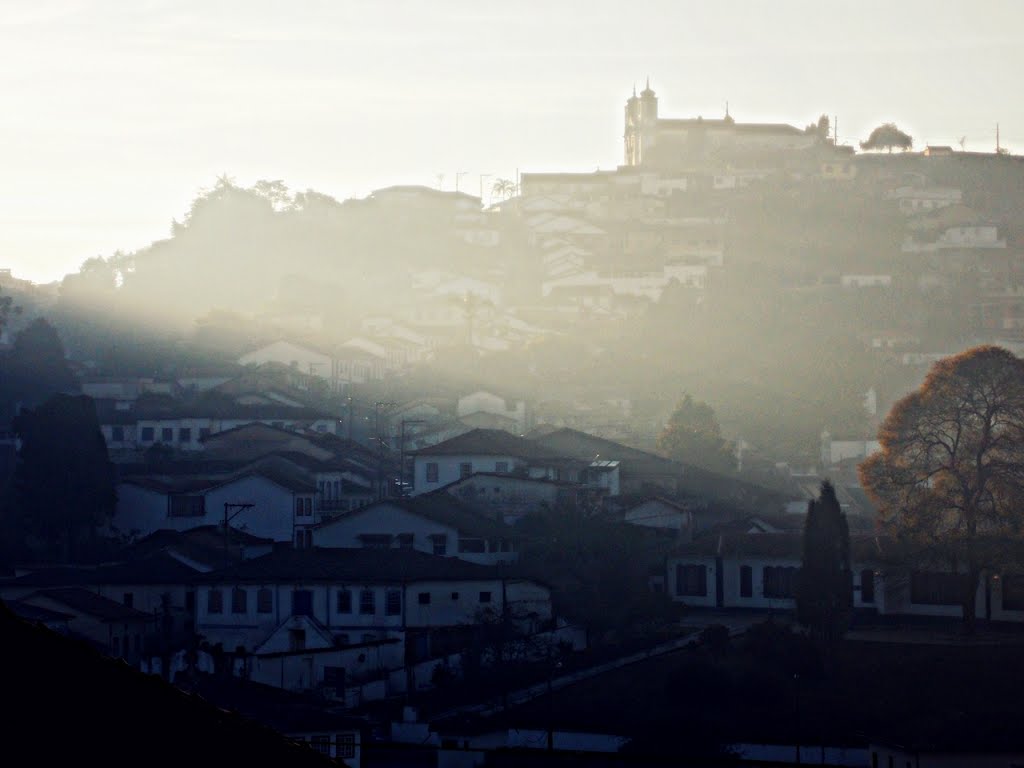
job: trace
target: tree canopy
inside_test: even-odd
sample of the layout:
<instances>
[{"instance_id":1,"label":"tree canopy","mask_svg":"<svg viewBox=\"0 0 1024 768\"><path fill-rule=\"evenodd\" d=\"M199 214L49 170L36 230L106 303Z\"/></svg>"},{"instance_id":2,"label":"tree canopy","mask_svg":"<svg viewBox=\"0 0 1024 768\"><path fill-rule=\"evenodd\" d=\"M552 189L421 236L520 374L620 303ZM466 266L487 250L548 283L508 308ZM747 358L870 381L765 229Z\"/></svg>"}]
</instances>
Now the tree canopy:
<instances>
[{"instance_id":1,"label":"tree canopy","mask_svg":"<svg viewBox=\"0 0 1024 768\"><path fill-rule=\"evenodd\" d=\"M15 407L33 407L54 394L76 392L78 388L78 383L66 361L63 344L56 330L47 320L40 318L33 321L15 337L12 349L0 361L3 373L0 379L0 406L4 416L13 416Z\"/></svg>"},{"instance_id":2,"label":"tree canopy","mask_svg":"<svg viewBox=\"0 0 1024 768\"><path fill-rule=\"evenodd\" d=\"M706 402L695 400L690 394L685 394L676 407L658 438L658 446L668 457L680 462L699 465L705 468L721 471L731 471L735 469L735 460L730 445L722 436L720 425L713 409Z\"/></svg>"},{"instance_id":3,"label":"tree canopy","mask_svg":"<svg viewBox=\"0 0 1024 768\"><path fill-rule=\"evenodd\" d=\"M882 525L909 546L912 555L928 563L944 565L963 575L962 603L965 626L972 629L975 616L975 596L982 569L1003 565L1010 557L1006 547L1021 539L1024 526L1024 361L998 346L979 346L935 363L920 388L895 404L879 430L881 450L860 466L861 482L879 506Z\"/></svg>"},{"instance_id":4,"label":"tree canopy","mask_svg":"<svg viewBox=\"0 0 1024 768\"><path fill-rule=\"evenodd\" d=\"M847 627L852 611L852 579L850 561L849 527L832 484L826 481L821 484L819 498L809 501L803 536L803 557L796 597L798 621L810 629L812 634L830 646L838 641Z\"/></svg>"},{"instance_id":5,"label":"tree canopy","mask_svg":"<svg viewBox=\"0 0 1024 768\"><path fill-rule=\"evenodd\" d=\"M25 410L14 420L14 428L21 442L15 473L14 486L21 530L24 535L49 547L52 553L68 561L74 560L97 526L113 513L116 500L113 465L110 461L93 402L90 397L57 394L32 411Z\"/></svg>"},{"instance_id":6,"label":"tree canopy","mask_svg":"<svg viewBox=\"0 0 1024 768\"><path fill-rule=\"evenodd\" d=\"M905 151L911 149L913 145L912 137L898 128L895 123L889 122L881 125L873 130L866 141L860 142L860 147L865 150L886 149L890 154L893 148L898 148Z\"/></svg>"}]
</instances>

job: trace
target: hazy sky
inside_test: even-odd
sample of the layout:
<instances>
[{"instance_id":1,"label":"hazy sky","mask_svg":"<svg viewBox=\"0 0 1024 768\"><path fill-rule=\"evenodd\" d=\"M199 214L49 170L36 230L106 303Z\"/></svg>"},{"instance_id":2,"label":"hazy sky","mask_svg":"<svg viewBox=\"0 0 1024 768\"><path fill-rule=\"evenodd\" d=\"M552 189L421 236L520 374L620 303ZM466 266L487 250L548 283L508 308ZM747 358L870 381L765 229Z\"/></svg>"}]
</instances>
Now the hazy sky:
<instances>
[{"instance_id":1,"label":"hazy sky","mask_svg":"<svg viewBox=\"0 0 1024 768\"><path fill-rule=\"evenodd\" d=\"M622 106L632 87L649 75L664 117L722 116L726 99L736 120L779 120L803 126L825 113L838 116L840 141L854 144L882 120L896 120L918 144L953 144L966 135L966 149L992 151L998 120L1004 145L1024 153L1024 104L1019 96L1024 49L1020 42L1024 4L1018 0L959 1L707 0L590 0L586 2L449 0L285 2L190 0L0 0L0 266L37 281L55 280L91 256L136 249L167 235L171 218L181 216L198 190L225 172L244 185L263 177L345 198L397 183L442 185L472 192L519 171L609 169L621 161Z\"/></svg>"}]
</instances>

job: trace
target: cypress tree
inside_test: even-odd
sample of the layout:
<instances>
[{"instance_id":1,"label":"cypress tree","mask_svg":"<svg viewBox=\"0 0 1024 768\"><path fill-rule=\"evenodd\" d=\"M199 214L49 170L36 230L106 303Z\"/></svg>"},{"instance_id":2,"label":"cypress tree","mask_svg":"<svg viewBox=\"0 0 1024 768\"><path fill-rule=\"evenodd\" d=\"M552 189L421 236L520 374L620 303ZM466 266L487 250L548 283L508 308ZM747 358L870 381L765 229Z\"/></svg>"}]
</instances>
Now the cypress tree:
<instances>
[{"instance_id":1,"label":"cypress tree","mask_svg":"<svg viewBox=\"0 0 1024 768\"><path fill-rule=\"evenodd\" d=\"M848 627L852 612L852 576L851 572L849 530L845 514L841 510L834 488L830 482L823 481L818 499L809 501L803 536L803 559L797 588L797 620L810 630L811 635L830 648L840 640Z\"/></svg>"}]
</instances>

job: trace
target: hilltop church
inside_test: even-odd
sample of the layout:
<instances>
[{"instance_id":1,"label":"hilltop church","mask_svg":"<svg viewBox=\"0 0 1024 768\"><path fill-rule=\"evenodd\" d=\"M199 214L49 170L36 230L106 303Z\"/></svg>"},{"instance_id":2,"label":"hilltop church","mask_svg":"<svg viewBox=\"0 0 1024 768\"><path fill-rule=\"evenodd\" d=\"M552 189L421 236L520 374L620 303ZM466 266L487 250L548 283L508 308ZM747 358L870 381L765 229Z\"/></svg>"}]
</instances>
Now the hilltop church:
<instances>
[{"instance_id":1,"label":"hilltop church","mask_svg":"<svg viewBox=\"0 0 1024 768\"><path fill-rule=\"evenodd\" d=\"M635 89L625 105L624 166L631 167L667 169L723 159L730 156L762 154L811 148L828 140L821 129L802 129L786 124L762 123L737 123L727 112L723 119L665 119L658 116L658 100L648 81L645 88L638 96ZM827 134L827 125L822 129Z\"/></svg>"}]
</instances>

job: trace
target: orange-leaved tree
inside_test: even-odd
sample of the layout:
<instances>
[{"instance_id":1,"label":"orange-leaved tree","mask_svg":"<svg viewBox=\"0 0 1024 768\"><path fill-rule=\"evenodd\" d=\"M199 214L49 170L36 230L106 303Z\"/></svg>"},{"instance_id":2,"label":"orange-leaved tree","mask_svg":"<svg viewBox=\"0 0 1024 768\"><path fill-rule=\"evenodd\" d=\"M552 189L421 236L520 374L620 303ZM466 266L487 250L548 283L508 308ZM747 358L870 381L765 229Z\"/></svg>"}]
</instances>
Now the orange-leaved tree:
<instances>
[{"instance_id":1,"label":"orange-leaved tree","mask_svg":"<svg viewBox=\"0 0 1024 768\"><path fill-rule=\"evenodd\" d=\"M861 482L878 505L881 526L905 544L913 567L941 566L961 576L960 593L965 629L969 632L974 629L976 596L982 571L1004 567L1011 558L1010 547L1022 539L1024 524L1024 361L1003 348L981 345L935 363L920 388L895 404L879 430L880 450L860 466Z\"/></svg>"}]
</instances>

